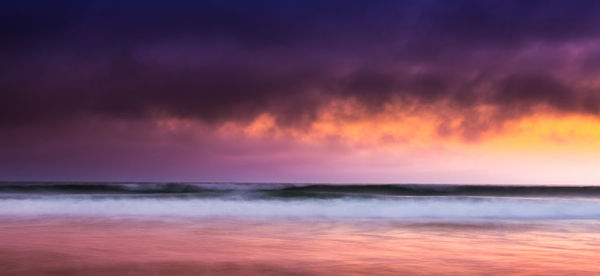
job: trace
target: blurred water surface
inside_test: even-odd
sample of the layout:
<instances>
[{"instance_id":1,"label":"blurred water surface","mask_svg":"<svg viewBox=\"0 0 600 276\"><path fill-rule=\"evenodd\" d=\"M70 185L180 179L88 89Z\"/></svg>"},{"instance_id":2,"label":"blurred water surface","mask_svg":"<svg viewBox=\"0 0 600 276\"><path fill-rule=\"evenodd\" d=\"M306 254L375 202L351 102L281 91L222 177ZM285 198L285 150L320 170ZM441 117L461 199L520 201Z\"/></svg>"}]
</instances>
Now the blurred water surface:
<instances>
[{"instance_id":1,"label":"blurred water surface","mask_svg":"<svg viewBox=\"0 0 600 276\"><path fill-rule=\"evenodd\" d=\"M159 218L151 219L96 217L5 217L0 220L0 269L3 275L63 275L67 274L162 275L168 274L191 275L332 275L463 274L479 274L600 275L600 223L592 220L508 221L396 221L384 219L325 219Z\"/></svg>"},{"instance_id":2,"label":"blurred water surface","mask_svg":"<svg viewBox=\"0 0 600 276\"><path fill-rule=\"evenodd\" d=\"M311 185L289 184L87 183L1 183L0 188L0 275L403 275L600 275L600 187L463 186L451 185Z\"/></svg>"}]
</instances>

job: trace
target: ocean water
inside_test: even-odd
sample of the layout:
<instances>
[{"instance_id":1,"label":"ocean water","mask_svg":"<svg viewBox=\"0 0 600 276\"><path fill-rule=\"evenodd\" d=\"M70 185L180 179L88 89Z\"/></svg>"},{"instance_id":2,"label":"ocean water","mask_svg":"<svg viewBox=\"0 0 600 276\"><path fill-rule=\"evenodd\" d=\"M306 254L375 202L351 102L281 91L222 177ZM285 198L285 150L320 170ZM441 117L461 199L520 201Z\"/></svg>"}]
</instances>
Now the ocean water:
<instances>
[{"instance_id":1,"label":"ocean water","mask_svg":"<svg viewBox=\"0 0 600 276\"><path fill-rule=\"evenodd\" d=\"M508 275L600 275L600 187L412 185L319 185L297 184L204 184L179 183L1 183L0 188L0 271L7 275L57 274L140 275L356 275Z\"/></svg>"}]
</instances>

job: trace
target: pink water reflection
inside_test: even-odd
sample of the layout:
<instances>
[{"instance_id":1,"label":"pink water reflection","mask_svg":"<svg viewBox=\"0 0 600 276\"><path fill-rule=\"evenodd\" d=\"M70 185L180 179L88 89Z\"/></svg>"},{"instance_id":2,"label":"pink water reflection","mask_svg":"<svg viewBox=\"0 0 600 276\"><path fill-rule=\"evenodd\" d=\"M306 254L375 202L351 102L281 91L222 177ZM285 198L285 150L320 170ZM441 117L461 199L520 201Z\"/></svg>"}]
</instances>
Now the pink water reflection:
<instances>
[{"instance_id":1,"label":"pink water reflection","mask_svg":"<svg viewBox=\"0 0 600 276\"><path fill-rule=\"evenodd\" d=\"M372 220L356 221L344 221L208 219L144 220L97 218L25 218L4 217L0 223L0 270L9 275L54 274L109 274L150 275L173 274L196 275L217 275L342 274L346 275L361 274L552 274L600 274L600 223L592 221L516 222L489 223L475 222L448 223L444 222L396 222Z\"/></svg>"}]
</instances>

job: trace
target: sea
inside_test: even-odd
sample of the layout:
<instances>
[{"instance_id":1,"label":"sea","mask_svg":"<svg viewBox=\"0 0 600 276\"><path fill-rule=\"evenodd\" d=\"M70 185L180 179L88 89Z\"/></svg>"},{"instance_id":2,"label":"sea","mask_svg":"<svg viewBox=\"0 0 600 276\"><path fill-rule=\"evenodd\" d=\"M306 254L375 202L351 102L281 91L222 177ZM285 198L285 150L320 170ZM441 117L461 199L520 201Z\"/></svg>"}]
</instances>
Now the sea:
<instances>
[{"instance_id":1,"label":"sea","mask_svg":"<svg viewBox=\"0 0 600 276\"><path fill-rule=\"evenodd\" d=\"M600 186L568 186L372 184L202 183L2 182L0 186L0 275L600 275Z\"/></svg>"}]
</instances>

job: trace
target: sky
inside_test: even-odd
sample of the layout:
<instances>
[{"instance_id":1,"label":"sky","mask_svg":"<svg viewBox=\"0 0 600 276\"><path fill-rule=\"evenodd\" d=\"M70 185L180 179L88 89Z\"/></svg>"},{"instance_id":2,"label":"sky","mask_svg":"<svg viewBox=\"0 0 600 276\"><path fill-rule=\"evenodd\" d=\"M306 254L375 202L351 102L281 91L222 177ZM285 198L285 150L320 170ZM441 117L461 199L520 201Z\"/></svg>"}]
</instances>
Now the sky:
<instances>
[{"instance_id":1,"label":"sky","mask_svg":"<svg viewBox=\"0 0 600 276\"><path fill-rule=\"evenodd\" d=\"M11 0L0 3L0 180L105 181L171 181L365 183L552 184L600 185L600 1L512 1L432 1L364 1L360 0L302 1L134 1Z\"/></svg>"}]
</instances>

